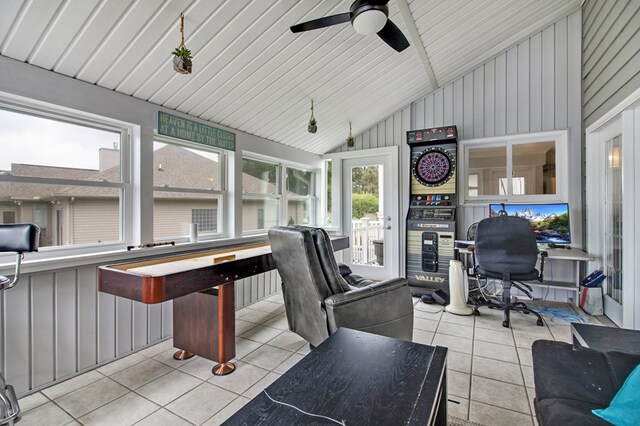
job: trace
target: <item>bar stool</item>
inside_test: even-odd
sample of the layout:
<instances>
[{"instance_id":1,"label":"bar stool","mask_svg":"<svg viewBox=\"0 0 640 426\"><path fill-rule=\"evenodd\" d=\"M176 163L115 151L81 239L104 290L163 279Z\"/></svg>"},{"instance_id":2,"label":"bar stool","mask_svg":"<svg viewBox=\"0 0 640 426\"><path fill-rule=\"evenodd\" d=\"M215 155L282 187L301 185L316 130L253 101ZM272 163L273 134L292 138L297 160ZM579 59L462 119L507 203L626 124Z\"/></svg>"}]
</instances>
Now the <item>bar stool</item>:
<instances>
[{"instance_id":1,"label":"bar stool","mask_svg":"<svg viewBox=\"0 0 640 426\"><path fill-rule=\"evenodd\" d=\"M0 253L16 253L15 272L12 278L7 277L0 275L0 291L8 290L17 284L20 276L20 271L21 261L25 252L33 252L38 250L40 229L36 224L6 224L0 226ZM12 426L20 411L15 392L12 386L6 384L3 376L0 372L0 425L5 425Z\"/></svg>"}]
</instances>

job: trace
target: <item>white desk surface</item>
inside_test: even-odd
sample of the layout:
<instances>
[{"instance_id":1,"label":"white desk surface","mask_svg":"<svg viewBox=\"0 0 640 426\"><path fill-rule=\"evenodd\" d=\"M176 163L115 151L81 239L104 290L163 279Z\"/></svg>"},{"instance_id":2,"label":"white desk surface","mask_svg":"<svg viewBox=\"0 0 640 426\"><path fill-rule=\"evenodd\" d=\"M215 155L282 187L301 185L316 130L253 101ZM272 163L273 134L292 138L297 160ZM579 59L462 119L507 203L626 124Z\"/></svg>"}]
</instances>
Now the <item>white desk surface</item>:
<instances>
[{"instance_id":1,"label":"white desk surface","mask_svg":"<svg viewBox=\"0 0 640 426\"><path fill-rule=\"evenodd\" d=\"M579 261L583 261L585 262L594 260L595 258L591 255L578 248L570 248L566 249L562 248L548 248L542 250L548 252L548 259L566 260ZM462 248L456 247L455 250L457 250L461 253L470 253L473 251L466 247ZM473 244L473 241L456 240L455 243L462 243L469 244L472 248Z\"/></svg>"}]
</instances>

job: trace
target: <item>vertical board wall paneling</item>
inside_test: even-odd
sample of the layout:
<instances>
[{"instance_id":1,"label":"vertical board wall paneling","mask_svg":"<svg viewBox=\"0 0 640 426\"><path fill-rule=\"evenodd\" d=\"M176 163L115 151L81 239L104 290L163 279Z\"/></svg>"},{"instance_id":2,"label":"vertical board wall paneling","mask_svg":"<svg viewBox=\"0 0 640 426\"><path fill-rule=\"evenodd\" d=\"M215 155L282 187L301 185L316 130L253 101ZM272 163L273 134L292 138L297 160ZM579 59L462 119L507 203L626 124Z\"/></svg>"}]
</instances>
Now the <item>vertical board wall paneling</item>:
<instances>
[{"instance_id":1,"label":"vertical board wall paneling","mask_svg":"<svg viewBox=\"0 0 640 426\"><path fill-rule=\"evenodd\" d=\"M582 56L583 74L583 108L584 126L587 127L628 96L640 86L640 15L640 2L633 0L611 2L604 0L587 0L584 5L584 11L582 23L583 47Z\"/></svg>"},{"instance_id":2,"label":"vertical board wall paneling","mask_svg":"<svg viewBox=\"0 0 640 426\"><path fill-rule=\"evenodd\" d=\"M572 207L572 230L576 245L582 246L581 194L580 105L580 26L581 12L574 12L493 58L480 66L432 93L412 103L407 114L408 124L403 121L403 109L392 116L405 126L400 133L395 135L393 143L402 147L399 183L402 195L401 210L406 215L409 192L408 168L409 150L404 139L406 130L453 124L458 126L460 139L469 139L544 131L569 129L569 201ZM459 237L465 235L468 227L488 214L486 205L469 205L459 207ZM555 279L569 280L571 276L571 265L555 262L550 271ZM569 292L560 290L545 292L543 296L565 300ZM387 122L381 122L361 134L365 135ZM363 148L357 144L354 150ZM459 163L459 171L464 165ZM342 151L344 146L335 150Z\"/></svg>"},{"instance_id":3,"label":"vertical board wall paneling","mask_svg":"<svg viewBox=\"0 0 640 426\"><path fill-rule=\"evenodd\" d=\"M55 363L54 370L56 379L69 376L73 374L77 371L78 338L76 329L77 319L78 299L77 270L67 270L55 274L55 317L55 350L54 357Z\"/></svg>"},{"instance_id":4,"label":"vertical board wall paneling","mask_svg":"<svg viewBox=\"0 0 640 426\"><path fill-rule=\"evenodd\" d=\"M33 274L24 274L16 287L0 294L0 372L21 396L38 389L46 387L170 337L172 333L172 301L154 305L147 305L97 292L96 266L85 266L80 268ZM279 276L275 270L236 282L236 309L241 308L279 291Z\"/></svg>"}]
</instances>

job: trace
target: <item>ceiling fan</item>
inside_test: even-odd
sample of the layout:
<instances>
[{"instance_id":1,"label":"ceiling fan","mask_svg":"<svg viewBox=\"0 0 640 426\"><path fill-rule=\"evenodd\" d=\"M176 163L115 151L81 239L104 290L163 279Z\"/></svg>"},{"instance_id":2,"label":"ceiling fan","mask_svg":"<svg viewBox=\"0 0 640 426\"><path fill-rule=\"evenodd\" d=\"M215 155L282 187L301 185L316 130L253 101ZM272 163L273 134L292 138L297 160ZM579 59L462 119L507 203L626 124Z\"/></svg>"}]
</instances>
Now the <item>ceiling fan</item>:
<instances>
[{"instance_id":1,"label":"ceiling fan","mask_svg":"<svg viewBox=\"0 0 640 426\"><path fill-rule=\"evenodd\" d=\"M349 12L325 17L298 24L291 27L291 31L295 33L317 29L335 25L345 23L350 21L353 27L358 33L366 35L376 34L386 43L400 53L409 46L409 42L400 30L388 17L389 10L387 5L390 0L357 0L352 3Z\"/></svg>"}]
</instances>

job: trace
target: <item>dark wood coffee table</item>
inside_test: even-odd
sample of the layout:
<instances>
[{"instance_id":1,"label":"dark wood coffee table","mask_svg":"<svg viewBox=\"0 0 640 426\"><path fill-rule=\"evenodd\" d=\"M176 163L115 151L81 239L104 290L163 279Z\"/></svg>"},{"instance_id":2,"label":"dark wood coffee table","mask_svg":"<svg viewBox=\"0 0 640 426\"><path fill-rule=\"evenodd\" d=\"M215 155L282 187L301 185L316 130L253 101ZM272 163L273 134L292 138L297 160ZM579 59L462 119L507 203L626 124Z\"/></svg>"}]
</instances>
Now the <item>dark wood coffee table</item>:
<instances>
[{"instance_id":1,"label":"dark wood coffee table","mask_svg":"<svg viewBox=\"0 0 640 426\"><path fill-rule=\"evenodd\" d=\"M620 328L578 323L571 323L572 339L574 348L584 347L589 348L603 352L614 351L640 355L640 331Z\"/></svg>"},{"instance_id":2,"label":"dark wood coffee table","mask_svg":"<svg viewBox=\"0 0 640 426\"><path fill-rule=\"evenodd\" d=\"M343 424L348 425L447 425L446 363L447 348L422 345L349 329L341 328L225 422L224 425L318 425Z\"/></svg>"}]
</instances>

